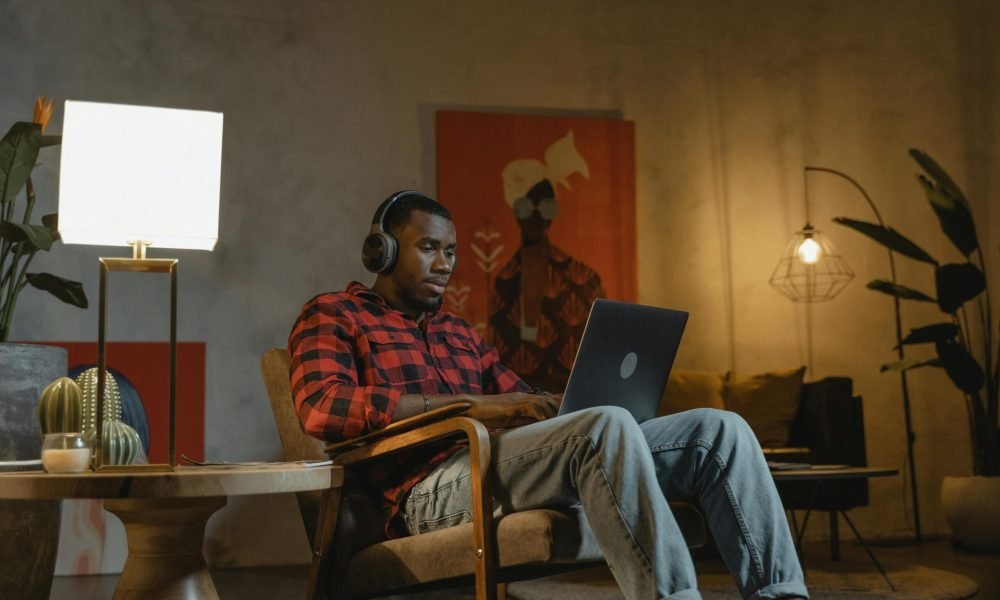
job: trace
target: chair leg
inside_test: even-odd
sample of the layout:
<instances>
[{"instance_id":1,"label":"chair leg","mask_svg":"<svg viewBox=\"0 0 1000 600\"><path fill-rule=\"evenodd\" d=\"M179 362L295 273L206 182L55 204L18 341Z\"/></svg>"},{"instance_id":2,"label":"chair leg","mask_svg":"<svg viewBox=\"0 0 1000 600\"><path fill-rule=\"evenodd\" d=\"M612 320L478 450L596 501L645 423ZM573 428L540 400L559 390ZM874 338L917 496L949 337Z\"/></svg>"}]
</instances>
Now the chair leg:
<instances>
[{"instance_id":1,"label":"chair leg","mask_svg":"<svg viewBox=\"0 0 1000 600\"><path fill-rule=\"evenodd\" d=\"M337 524L341 494L341 487L324 490L320 505L320 512L313 544L312 556L306 600L324 600L327 596L329 576L332 567L330 563L331 553L331 545Z\"/></svg>"},{"instance_id":2,"label":"chair leg","mask_svg":"<svg viewBox=\"0 0 1000 600\"><path fill-rule=\"evenodd\" d=\"M472 549L474 553L475 567L476 600L496 600L498 596L498 587L496 573L497 559L493 518L493 496L489 468L491 455L490 440L484 428L479 430L469 431L469 445L472 491L473 532Z\"/></svg>"},{"instance_id":3,"label":"chair leg","mask_svg":"<svg viewBox=\"0 0 1000 600\"><path fill-rule=\"evenodd\" d=\"M506 591L507 583L497 583L497 600L506 600Z\"/></svg>"}]
</instances>

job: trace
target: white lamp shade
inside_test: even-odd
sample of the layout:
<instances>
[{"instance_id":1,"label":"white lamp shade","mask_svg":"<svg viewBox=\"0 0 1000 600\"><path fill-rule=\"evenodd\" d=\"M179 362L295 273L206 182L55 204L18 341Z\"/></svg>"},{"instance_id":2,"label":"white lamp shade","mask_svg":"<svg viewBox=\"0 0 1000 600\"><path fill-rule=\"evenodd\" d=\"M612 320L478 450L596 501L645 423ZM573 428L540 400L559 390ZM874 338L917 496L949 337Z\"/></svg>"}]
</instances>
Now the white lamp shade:
<instances>
[{"instance_id":1,"label":"white lamp shade","mask_svg":"<svg viewBox=\"0 0 1000 600\"><path fill-rule=\"evenodd\" d=\"M148 242L155 248L193 249L212 250L217 242L220 187L223 113L75 101L66 101L62 141L59 193L59 232L64 243L117 246L137 241Z\"/></svg>"}]
</instances>

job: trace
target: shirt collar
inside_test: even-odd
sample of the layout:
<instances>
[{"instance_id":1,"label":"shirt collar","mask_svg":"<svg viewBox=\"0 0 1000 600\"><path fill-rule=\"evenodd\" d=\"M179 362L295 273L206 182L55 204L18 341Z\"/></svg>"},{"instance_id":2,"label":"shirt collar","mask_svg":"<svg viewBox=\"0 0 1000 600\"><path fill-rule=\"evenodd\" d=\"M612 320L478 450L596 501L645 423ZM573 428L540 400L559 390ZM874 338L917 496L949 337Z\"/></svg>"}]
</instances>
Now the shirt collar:
<instances>
[{"instance_id":1,"label":"shirt collar","mask_svg":"<svg viewBox=\"0 0 1000 600\"><path fill-rule=\"evenodd\" d=\"M352 281L347 288L347 293L372 301L379 305L395 312L412 320L408 315L391 307L382 296L366 285L356 281ZM440 307L436 310L426 312L423 321L425 323L429 323L438 317L442 311Z\"/></svg>"}]
</instances>

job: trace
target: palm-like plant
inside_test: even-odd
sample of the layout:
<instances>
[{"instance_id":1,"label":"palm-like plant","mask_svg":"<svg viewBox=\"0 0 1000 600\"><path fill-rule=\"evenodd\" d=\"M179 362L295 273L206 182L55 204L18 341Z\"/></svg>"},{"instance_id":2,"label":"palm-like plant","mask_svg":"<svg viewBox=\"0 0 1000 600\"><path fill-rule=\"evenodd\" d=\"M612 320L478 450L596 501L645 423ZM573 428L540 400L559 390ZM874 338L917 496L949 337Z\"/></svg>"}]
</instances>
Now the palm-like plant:
<instances>
[{"instance_id":1,"label":"palm-like plant","mask_svg":"<svg viewBox=\"0 0 1000 600\"><path fill-rule=\"evenodd\" d=\"M41 217L41 224L30 223L36 199L31 173L37 162L40 148L58 144L61 139L57 136L44 136L43 132L52 112L52 102L39 97L35 105L34 123L20 122L14 124L0 142L0 342L6 342L19 293L28 285L48 292L65 302L85 309L88 303L81 284L47 273L30 273L27 269L38 251L49 251L55 241L59 239L56 213ZM27 190L22 201L21 189Z\"/></svg>"},{"instance_id":2,"label":"palm-like plant","mask_svg":"<svg viewBox=\"0 0 1000 600\"><path fill-rule=\"evenodd\" d=\"M979 243L969 202L951 177L928 154L912 148L909 153L926 174L918 174L918 182L938 219L943 232L964 258L964 262L942 264L913 242L891 227L840 217L835 222L853 229L896 252L929 265L934 269L936 298L918 290L881 279L872 280L866 287L909 301L935 303L946 317L944 321L912 329L901 343L905 345L933 344L936 356L928 358L908 358L883 365L881 371L930 367L943 368L952 382L965 396L970 426L974 474L988 476L1000 476L1000 430L998 426L998 389L1000 381L1000 350L994 345L1000 337L1000 329L995 333L983 251Z\"/></svg>"}]
</instances>

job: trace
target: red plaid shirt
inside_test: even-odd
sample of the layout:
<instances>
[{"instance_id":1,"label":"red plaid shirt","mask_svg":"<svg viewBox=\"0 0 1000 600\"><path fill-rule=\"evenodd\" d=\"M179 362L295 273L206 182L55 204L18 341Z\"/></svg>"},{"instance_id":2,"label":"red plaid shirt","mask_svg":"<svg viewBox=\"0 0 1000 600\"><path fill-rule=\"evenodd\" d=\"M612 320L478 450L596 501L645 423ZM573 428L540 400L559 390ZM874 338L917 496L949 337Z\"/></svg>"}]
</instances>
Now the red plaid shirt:
<instances>
[{"instance_id":1,"label":"red plaid shirt","mask_svg":"<svg viewBox=\"0 0 1000 600\"><path fill-rule=\"evenodd\" d=\"M484 341L464 319L441 310L428 315L418 324L408 316L391 308L381 296L362 284L353 281L345 292L320 294L305 304L289 336L290 380L297 414L307 434L332 442L353 438L389 425L402 394L496 394L530 390L526 383L499 362L498 352ZM423 447L379 461L368 470L368 480L381 493L390 535L395 533L390 526L409 490L462 446L456 444Z\"/></svg>"}]
</instances>

